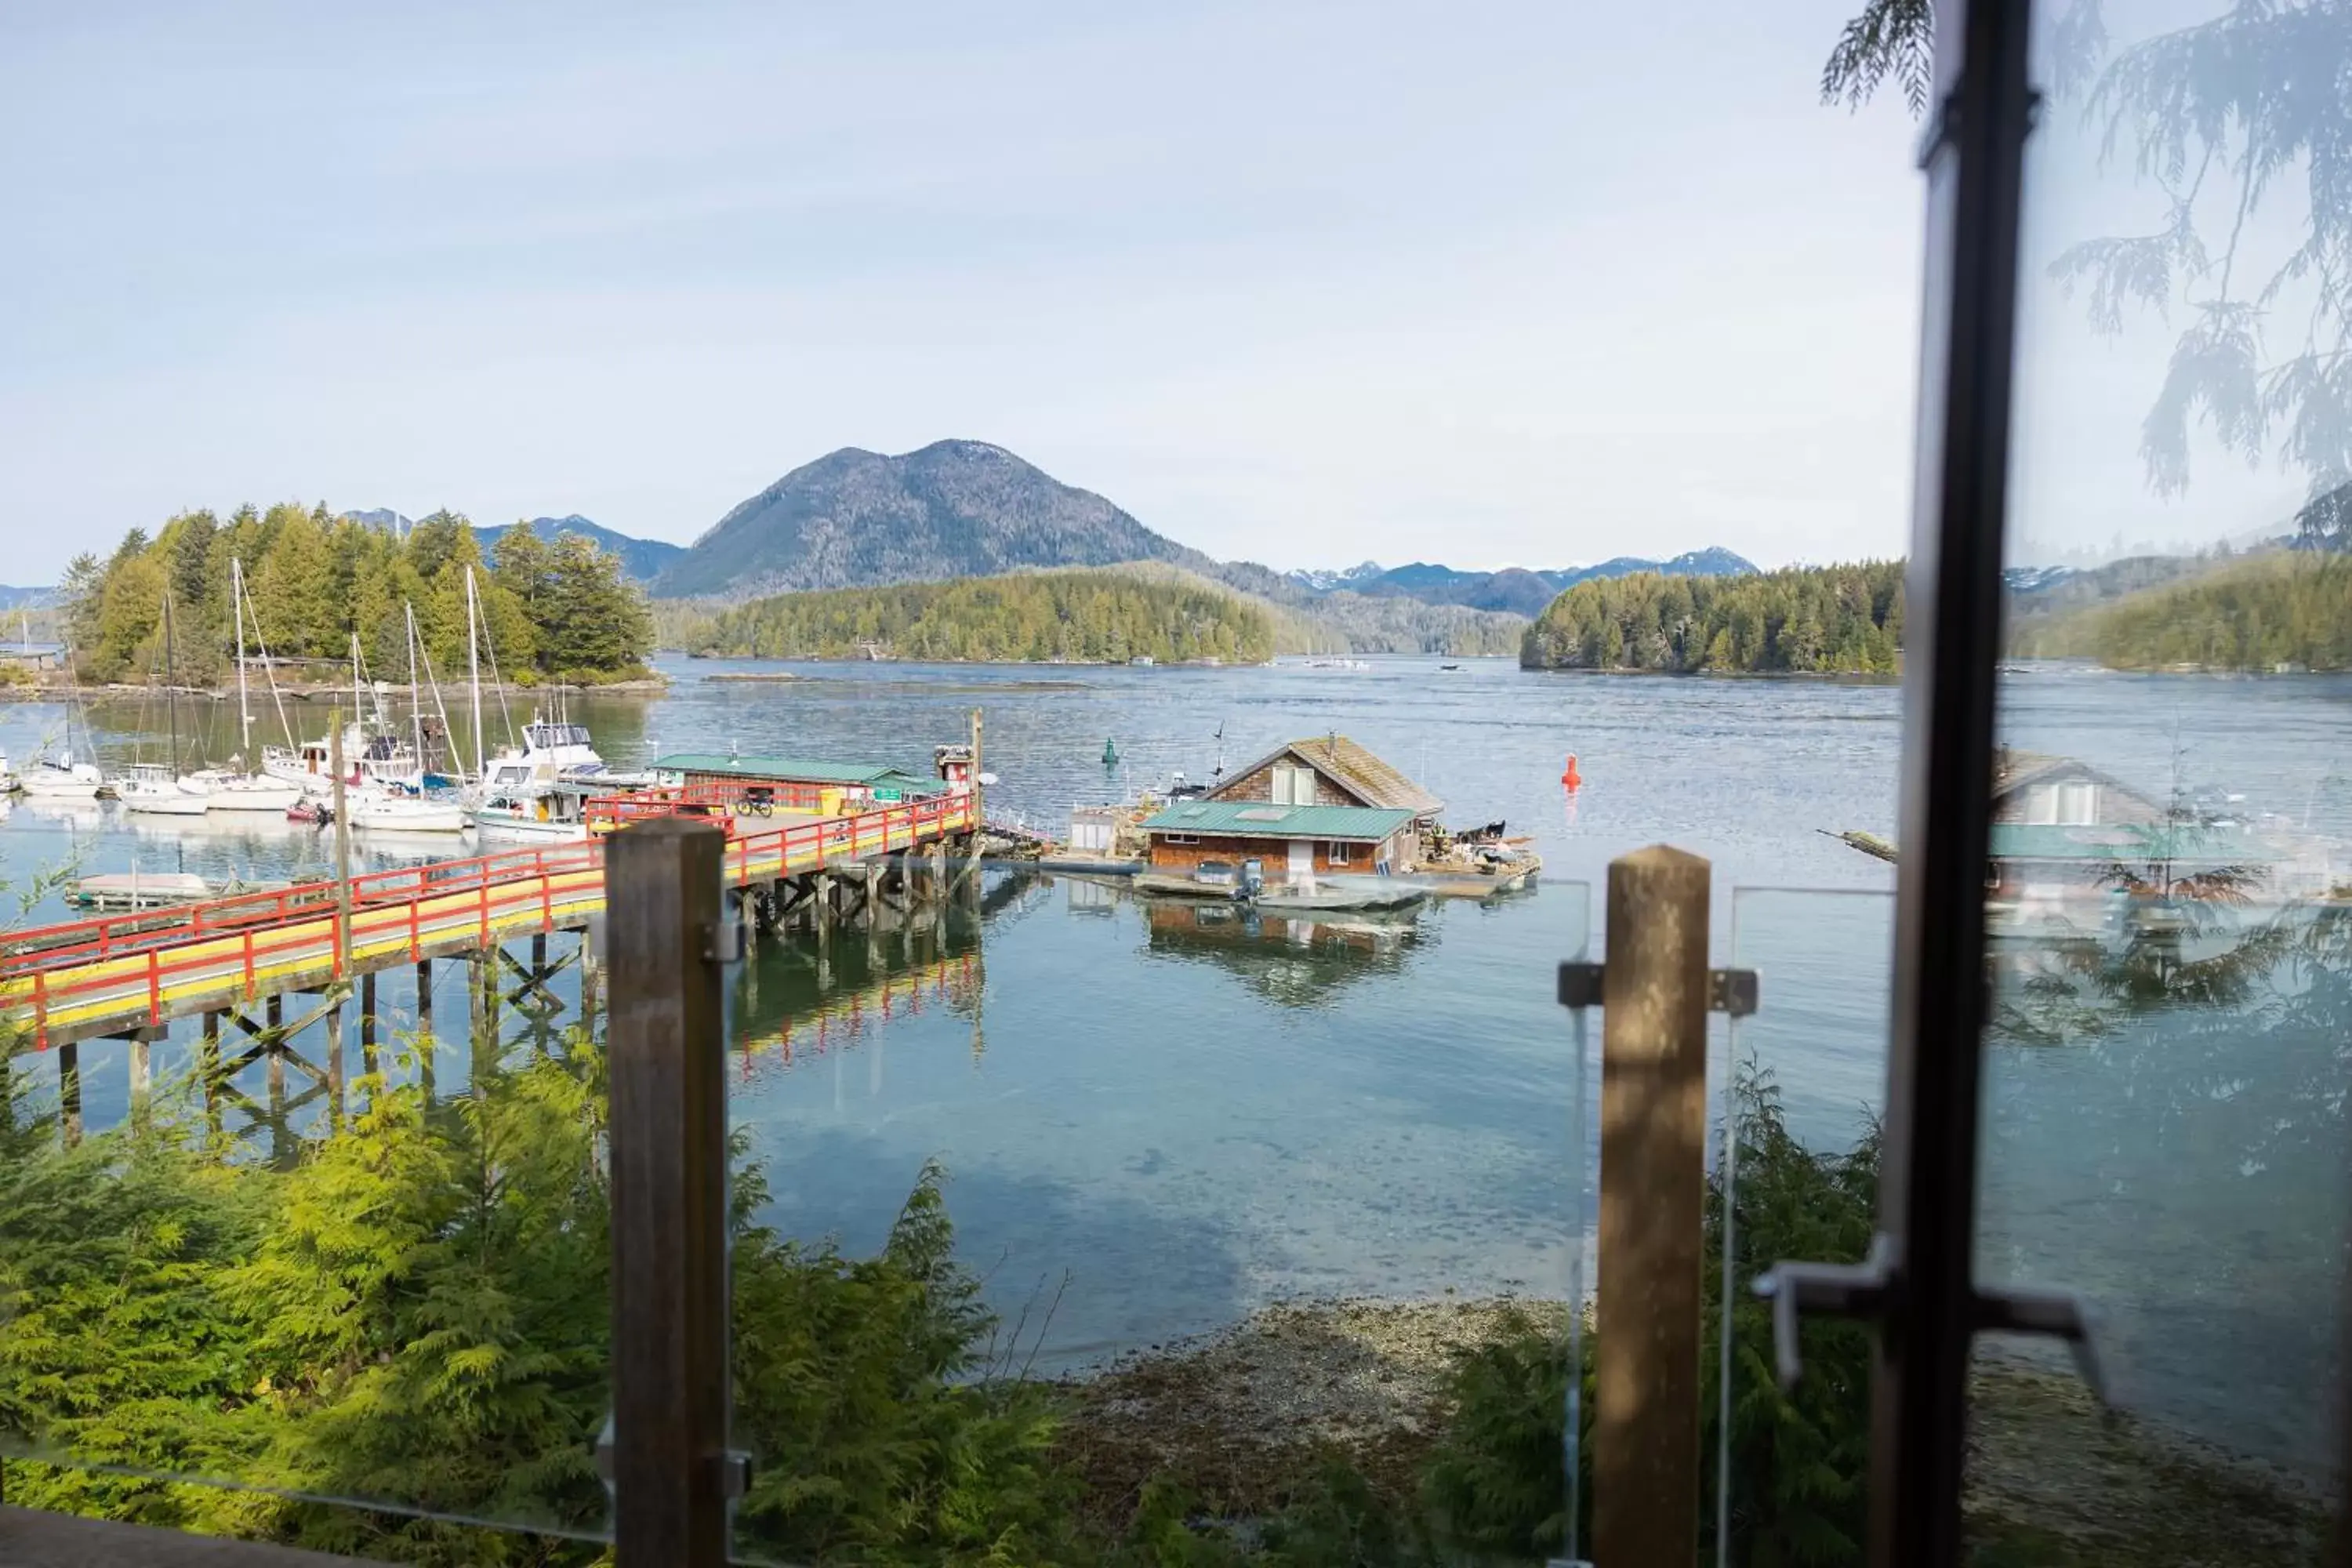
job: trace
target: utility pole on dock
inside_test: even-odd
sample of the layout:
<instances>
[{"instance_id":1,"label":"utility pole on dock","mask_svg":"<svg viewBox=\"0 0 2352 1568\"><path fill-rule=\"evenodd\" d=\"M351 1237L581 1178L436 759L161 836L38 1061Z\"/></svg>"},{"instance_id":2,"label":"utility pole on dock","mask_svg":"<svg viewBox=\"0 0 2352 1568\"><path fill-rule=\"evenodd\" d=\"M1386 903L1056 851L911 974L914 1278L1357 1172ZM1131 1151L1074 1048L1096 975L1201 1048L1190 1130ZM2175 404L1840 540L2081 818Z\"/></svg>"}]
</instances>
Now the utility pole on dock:
<instances>
[{"instance_id":1,"label":"utility pole on dock","mask_svg":"<svg viewBox=\"0 0 2352 1568\"><path fill-rule=\"evenodd\" d=\"M983 723L982 710L976 706L971 712L971 777L972 825L968 868L976 873L980 863L985 821L984 813L982 758Z\"/></svg>"}]
</instances>

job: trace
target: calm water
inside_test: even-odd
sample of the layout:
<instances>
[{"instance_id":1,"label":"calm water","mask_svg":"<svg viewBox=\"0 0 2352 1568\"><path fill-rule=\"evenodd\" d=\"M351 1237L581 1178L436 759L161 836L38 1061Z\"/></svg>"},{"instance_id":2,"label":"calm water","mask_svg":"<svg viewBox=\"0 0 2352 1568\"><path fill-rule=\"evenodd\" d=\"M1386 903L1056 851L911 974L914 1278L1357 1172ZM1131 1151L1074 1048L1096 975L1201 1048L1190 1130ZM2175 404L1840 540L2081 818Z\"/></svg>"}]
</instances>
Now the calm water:
<instances>
[{"instance_id":1,"label":"calm water","mask_svg":"<svg viewBox=\"0 0 2352 1568\"><path fill-rule=\"evenodd\" d=\"M1886 684L1539 676L1502 662L1392 658L1366 669L1026 669L891 665L769 666L809 678L779 685L704 681L716 666L678 661L667 696L593 700L583 712L613 763L723 746L929 767L931 744L963 737L971 707L985 710L991 811L1058 832L1068 806L1254 758L1279 741L1339 731L1426 782L1460 823L1502 818L1540 838L1547 884L1500 906L1444 905L1402 931L1270 922L1205 928L1083 880L992 876L985 910L934 931L769 943L734 983L740 1120L753 1128L781 1224L870 1247L928 1159L944 1163L965 1252L1053 1365L1209 1328L1294 1293L1562 1292L1584 1228L1567 1114L1580 1042L1553 999L1553 968L1602 923L1596 894L1612 854L1669 841L1716 863L1717 949L1763 971L1764 1009L1728 1043L1773 1071L1801 1135L1850 1142L1882 1093L1891 870L1824 836L1824 829L1894 830L1899 692ZM2352 786L2339 779L2352 731L2352 681L2232 681L2053 671L2012 679L2004 727L2013 743L2081 755L2161 799L2178 777L2352 837ZM2076 1160L2053 1103L2129 1096L2111 1060L2046 1054L1995 1077L1988 1224L2003 1266L2072 1283L2086 1274L2121 1308L2116 1340L2134 1403L2218 1422L2193 1392L2218 1381L2211 1350L2179 1344L2179 1315L2149 1281L2174 1253L2144 1238L2162 1227L2099 1205L2125 1172ZM214 832L126 824L110 805L68 817L18 805L0 833L12 879L59 864L288 878L326 870L326 843L305 828ZM2283 1415L2226 1436L2272 1453L2302 1442L2317 1342L2231 1354L2228 1375L2275 1392ZM2231 1213L2222 1254L2304 1247L2341 1213L2334 1193L2287 1215ZM108 762L156 753L162 718L131 704L93 713ZM84 1047L90 1117L110 1121L124 1095L115 1047ZM63 721L60 708L21 704L0 713L0 744L18 758ZM199 743L216 758L234 749L223 704ZM458 966L449 965L440 1018L464 1016ZM414 844L364 846L374 862L436 852ZM1573 752L1586 784L1571 801L1556 781Z\"/></svg>"}]
</instances>

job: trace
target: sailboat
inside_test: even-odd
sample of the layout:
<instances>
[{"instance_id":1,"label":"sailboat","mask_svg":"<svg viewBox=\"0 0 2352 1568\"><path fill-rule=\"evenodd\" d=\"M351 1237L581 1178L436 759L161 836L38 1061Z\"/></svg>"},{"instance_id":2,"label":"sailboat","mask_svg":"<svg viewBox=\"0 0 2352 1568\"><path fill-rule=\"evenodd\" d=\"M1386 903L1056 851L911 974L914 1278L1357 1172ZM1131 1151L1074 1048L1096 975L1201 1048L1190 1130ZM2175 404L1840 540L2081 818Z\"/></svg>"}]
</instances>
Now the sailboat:
<instances>
[{"instance_id":1,"label":"sailboat","mask_svg":"<svg viewBox=\"0 0 2352 1568\"><path fill-rule=\"evenodd\" d=\"M176 718L173 618L171 595L167 585L163 597L164 633L164 689L171 743L168 763L136 763L130 776L114 781L115 793L129 812L153 815L202 816L206 809L205 793L201 786L188 787L177 776L179 743Z\"/></svg>"},{"instance_id":2,"label":"sailboat","mask_svg":"<svg viewBox=\"0 0 2352 1568\"><path fill-rule=\"evenodd\" d=\"M65 736L57 752L52 755L36 755L18 780L19 786L28 797L59 800L95 800L103 782L100 770L92 763L74 761L73 742L74 721L80 709L78 696L68 695ZM65 647L67 670L73 668L69 643ZM86 715L81 722L85 739L89 735Z\"/></svg>"},{"instance_id":3,"label":"sailboat","mask_svg":"<svg viewBox=\"0 0 2352 1568\"><path fill-rule=\"evenodd\" d=\"M211 811L267 813L281 816L299 801L304 792L299 784L264 774L231 770L207 770L194 776L205 784L206 807ZM245 632L245 597L240 563L232 561L232 597L236 630L241 747L234 761L241 763L251 754L253 718L250 709Z\"/></svg>"},{"instance_id":4,"label":"sailboat","mask_svg":"<svg viewBox=\"0 0 2352 1568\"><path fill-rule=\"evenodd\" d=\"M367 681L358 634L353 633L350 641L354 718L344 729L345 783L349 785L412 790L421 787L422 774L417 755L394 732L384 711L383 683ZM332 792L331 740L322 737L283 748L269 746L263 748L264 770L270 777L297 784L311 796L323 797ZM373 708L373 722L363 718Z\"/></svg>"},{"instance_id":5,"label":"sailboat","mask_svg":"<svg viewBox=\"0 0 2352 1568\"><path fill-rule=\"evenodd\" d=\"M467 825L467 813L459 799L432 796L423 792L425 743L421 699L417 679L420 640L412 605L405 610L410 671L414 770L410 777L381 777L372 786L346 795L345 810L353 827L411 832L437 833L462 832Z\"/></svg>"}]
</instances>

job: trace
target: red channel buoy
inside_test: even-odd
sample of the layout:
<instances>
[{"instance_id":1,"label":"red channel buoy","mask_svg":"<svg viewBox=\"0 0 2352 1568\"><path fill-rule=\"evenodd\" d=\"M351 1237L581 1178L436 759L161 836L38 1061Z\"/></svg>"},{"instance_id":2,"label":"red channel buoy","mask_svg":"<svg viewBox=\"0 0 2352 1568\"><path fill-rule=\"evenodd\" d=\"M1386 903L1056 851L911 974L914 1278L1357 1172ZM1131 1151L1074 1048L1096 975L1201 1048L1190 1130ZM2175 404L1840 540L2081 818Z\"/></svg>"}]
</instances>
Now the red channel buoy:
<instances>
[{"instance_id":1,"label":"red channel buoy","mask_svg":"<svg viewBox=\"0 0 2352 1568\"><path fill-rule=\"evenodd\" d=\"M1560 781L1565 788L1572 792L1580 788L1581 781L1576 755L1571 753L1567 756L1565 768Z\"/></svg>"}]
</instances>

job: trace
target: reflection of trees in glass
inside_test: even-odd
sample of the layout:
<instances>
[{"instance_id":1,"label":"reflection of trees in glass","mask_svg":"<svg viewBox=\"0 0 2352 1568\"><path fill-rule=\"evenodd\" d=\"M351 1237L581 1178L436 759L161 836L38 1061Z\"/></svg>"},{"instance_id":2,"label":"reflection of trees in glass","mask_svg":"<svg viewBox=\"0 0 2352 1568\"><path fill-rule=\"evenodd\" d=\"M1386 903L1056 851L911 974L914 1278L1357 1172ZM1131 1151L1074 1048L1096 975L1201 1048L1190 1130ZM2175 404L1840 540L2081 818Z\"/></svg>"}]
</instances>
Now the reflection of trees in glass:
<instances>
[{"instance_id":1,"label":"reflection of trees in glass","mask_svg":"<svg viewBox=\"0 0 2352 1568\"><path fill-rule=\"evenodd\" d=\"M2275 441L2279 459L2307 475L2311 502L2299 520L2306 543L2342 550L2352 538L2352 7L2337 0L2231 6L2207 21L2113 48L2099 0L2076 0L2060 13L2051 37L2051 89L2098 132L2103 163L2128 162L2131 177L2156 195L2142 232L2083 239L2051 262L2050 276L2084 298L2094 328L2114 334L2134 315L2179 323L2173 359L2141 426L2140 451L2152 489L2176 496L2189 483L2189 430L2196 426L2252 464ZM1824 100L1860 105L1891 79L1918 112L1925 108L1933 25L1931 0L1871 0L1838 40L1822 79Z\"/></svg>"}]
</instances>

